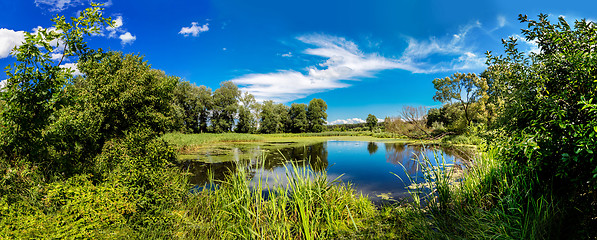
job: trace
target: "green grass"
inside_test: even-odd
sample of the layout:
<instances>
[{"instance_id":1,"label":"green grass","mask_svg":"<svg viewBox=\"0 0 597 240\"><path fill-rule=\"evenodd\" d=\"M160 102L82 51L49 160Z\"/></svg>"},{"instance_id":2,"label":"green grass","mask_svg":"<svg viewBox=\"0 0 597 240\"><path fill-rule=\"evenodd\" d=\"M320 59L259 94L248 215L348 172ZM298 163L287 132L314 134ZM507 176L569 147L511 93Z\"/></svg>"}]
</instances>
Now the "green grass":
<instances>
[{"instance_id":1,"label":"green grass","mask_svg":"<svg viewBox=\"0 0 597 240\"><path fill-rule=\"evenodd\" d=\"M420 210L425 214L429 221L432 232L428 232L432 238L443 239L541 239L557 237L559 233L558 225L556 220L560 213L558 203L544 193L536 195L538 185L535 177L529 171L516 169L498 159L496 151L492 150L480 154L474 160L474 165L465 170L462 180L454 177L452 169L437 156L433 159L422 158L418 161L425 174L425 182L412 193L415 200L425 192L430 194L422 198L422 203L414 202L415 206L421 206Z\"/></svg>"},{"instance_id":2,"label":"green grass","mask_svg":"<svg viewBox=\"0 0 597 240\"><path fill-rule=\"evenodd\" d=\"M216 182L219 188L212 190L205 189L182 202L179 213L184 223L181 228L176 230L184 238L209 239L213 237L263 239L450 239L539 239L560 237L559 219L562 213L560 203L553 199L548 191L537 191L540 185L532 172L509 165L499 158L497 151L491 149L476 156L468 168L458 172L438 155L431 159L423 157L417 160L424 171L425 182L412 189L413 201L385 206L375 210L370 200L363 196L357 196L350 185L329 184L325 174L316 174L300 168L286 168L286 176L273 184L261 182L251 185L247 173L242 168L237 170L237 174L222 182ZM329 140L355 140L359 141L380 140L370 136L327 136L323 134L272 134L262 135L232 134L227 137L204 136L200 135L184 136L190 143L198 140L209 146L228 146L232 144L259 144L273 149L294 144L303 145ZM266 199L261 193L262 188L277 193ZM392 139L387 141L404 141Z\"/></svg>"},{"instance_id":3,"label":"green grass","mask_svg":"<svg viewBox=\"0 0 597 240\"><path fill-rule=\"evenodd\" d=\"M217 187L205 187L199 192L188 197L180 208L183 214L184 224L177 232L181 233L181 238L198 239L328 239L349 235L362 229L369 216L375 215L375 208L365 196L357 195L349 185L337 184L327 178L325 173L315 173L307 169L289 165L286 169L285 177L278 178L272 183L259 181L251 185L247 172L241 166L237 169L236 174L221 182L213 182L208 185ZM262 188L271 194L266 197L262 192Z\"/></svg>"}]
</instances>

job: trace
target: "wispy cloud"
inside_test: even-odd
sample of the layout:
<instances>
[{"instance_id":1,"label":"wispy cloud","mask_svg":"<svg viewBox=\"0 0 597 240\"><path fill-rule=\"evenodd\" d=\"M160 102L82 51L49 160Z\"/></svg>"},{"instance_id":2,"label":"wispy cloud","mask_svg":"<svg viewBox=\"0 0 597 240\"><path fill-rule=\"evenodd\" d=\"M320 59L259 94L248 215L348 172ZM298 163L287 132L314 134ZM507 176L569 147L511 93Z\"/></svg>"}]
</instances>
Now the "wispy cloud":
<instances>
[{"instance_id":1,"label":"wispy cloud","mask_svg":"<svg viewBox=\"0 0 597 240\"><path fill-rule=\"evenodd\" d=\"M410 70L415 73L422 73L445 72L463 70L477 70L484 67L485 58L474 53L472 48L468 45L467 36L472 29L481 28L481 22L476 22L462 27L459 32L446 39L439 39L435 37L423 41L412 38L409 39L407 47L399 61L410 66Z\"/></svg>"},{"instance_id":2,"label":"wispy cloud","mask_svg":"<svg viewBox=\"0 0 597 240\"><path fill-rule=\"evenodd\" d=\"M507 23L506 17L501 15L497 17L497 23L498 23L497 27L500 28L504 27Z\"/></svg>"},{"instance_id":3,"label":"wispy cloud","mask_svg":"<svg viewBox=\"0 0 597 240\"><path fill-rule=\"evenodd\" d=\"M0 59L8 57L10 54L12 49L16 46L20 46L24 40L24 31L16 31L8 29L2 28L0 28Z\"/></svg>"},{"instance_id":4,"label":"wispy cloud","mask_svg":"<svg viewBox=\"0 0 597 240\"><path fill-rule=\"evenodd\" d=\"M256 74L250 74L231 80L242 87L242 91L247 91L254 95L258 101L267 100L274 100L280 102L286 102L305 97L311 94L328 90L351 86L341 80L356 80L363 77L371 77L375 72L387 69L403 68L404 66L394 60L385 58L376 54L368 54L361 52L356 44L343 38L320 34L299 36L297 39L302 42L316 47L304 50L303 53L309 55L322 57L326 59L325 61L313 66L309 66L305 72L301 72L294 70L280 70L274 73Z\"/></svg>"},{"instance_id":5,"label":"wispy cloud","mask_svg":"<svg viewBox=\"0 0 597 240\"><path fill-rule=\"evenodd\" d=\"M54 12L59 12L64 10L70 7L79 5L84 1L76 0L35 0L35 2L36 6L49 11Z\"/></svg>"},{"instance_id":6,"label":"wispy cloud","mask_svg":"<svg viewBox=\"0 0 597 240\"><path fill-rule=\"evenodd\" d=\"M47 10L51 12L60 12L67 9L71 7L74 7L86 4L87 4L93 1L89 0L36 0L34 1L37 7ZM100 3L104 3L104 7L108 7L112 5L112 0L102 1L98 1L96 0L92 2Z\"/></svg>"},{"instance_id":7,"label":"wispy cloud","mask_svg":"<svg viewBox=\"0 0 597 240\"><path fill-rule=\"evenodd\" d=\"M247 91L254 95L258 101L271 100L282 102L286 102L302 98L315 93L352 86L346 81L372 77L379 71L394 69L400 69L416 73L423 73L444 72L462 70L479 70L484 67L485 57L475 54L466 41L467 34L474 28L478 28L482 25L478 22L461 28L459 32L446 40L434 38L424 41L409 38L408 45L400 58L387 58L378 53L366 53L360 50L357 44L344 38L322 34L314 34L301 36L296 39L313 47L302 51L303 54L321 57L326 60L316 65L309 66L304 70L289 69L268 73L248 74L231 80L241 86L242 91ZM294 57L290 53L286 57Z\"/></svg>"},{"instance_id":8,"label":"wispy cloud","mask_svg":"<svg viewBox=\"0 0 597 240\"><path fill-rule=\"evenodd\" d=\"M200 33L205 32L209 30L209 26L208 28L209 23L205 23L204 25L200 26L198 22L192 22L191 25L191 27L182 27L178 34L180 34L184 35L186 37L190 35L194 37L200 36L199 35Z\"/></svg>"},{"instance_id":9,"label":"wispy cloud","mask_svg":"<svg viewBox=\"0 0 597 240\"><path fill-rule=\"evenodd\" d=\"M364 123L366 122L366 121L362 119L358 118L353 118L349 119L344 119L346 120L338 119L337 120L327 123L330 125L349 124Z\"/></svg>"}]
</instances>

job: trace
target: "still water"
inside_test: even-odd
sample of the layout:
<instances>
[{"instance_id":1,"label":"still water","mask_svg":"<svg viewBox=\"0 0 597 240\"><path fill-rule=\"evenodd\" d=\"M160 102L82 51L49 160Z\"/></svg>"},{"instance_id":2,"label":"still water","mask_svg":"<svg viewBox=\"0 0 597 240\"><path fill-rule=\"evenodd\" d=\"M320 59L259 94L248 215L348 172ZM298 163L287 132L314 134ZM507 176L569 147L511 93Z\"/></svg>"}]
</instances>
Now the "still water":
<instances>
[{"instance_id":1,"label":"still water","mask_svg":"<svg viewBox=\"0 0 597 240\"><path fill-rule=\"evenodd\" d=\"M407 175L416 176L421 174L416 158L424 155L431 159L435 156L443 158L446 163L461 166L467 154L461 150L441 148L437 146L410 145L402 143L385 143L350 141L328 141L307 146L293 147L286 147L274 150L266 150L260 146L254 146L246 148L233 148L233 153L230 161L214 163L210 163L203 161L194 161L188 162L183 166L192 174L191 183L201 186L207 182L207 172L211 171L215 179L224 180L228 174L235 169L237 164L241 162L248 168L248 172L253 181L266 180L270 183L274 183L276 179L285 179L286 168L292 168L291 160L298 167L310 168L316 172L327 171L328 180L335 180L338 176L341 182L350 182L357 191L369 196L374 201L379 201L383 199L398 199L408 196L407 186L411 184ZM209 158L209 152L201 158Z\"/></svg>"}]
</instances>

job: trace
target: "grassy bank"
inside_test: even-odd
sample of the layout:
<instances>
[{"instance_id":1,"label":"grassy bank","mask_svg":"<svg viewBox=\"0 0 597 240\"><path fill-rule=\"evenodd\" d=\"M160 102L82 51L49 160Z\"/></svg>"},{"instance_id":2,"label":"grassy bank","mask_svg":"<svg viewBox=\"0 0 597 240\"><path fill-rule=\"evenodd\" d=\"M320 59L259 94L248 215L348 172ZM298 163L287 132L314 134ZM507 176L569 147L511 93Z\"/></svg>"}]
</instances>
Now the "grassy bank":
<instances>
[{"instance_id":1,"label":"grassy bank","mask_svg":"<svg viewBox=\"0 0 597 240\"><path fill-rule=\"evenodd\" d=\"M430 159L422 158L418 162L424 170L426 182L411 190L414 200L375 208L370 200L364 196L357 195L350 185L330 183L325 174L315 174L302 168L287 167L285 177L278 178L275 185L261 182L251 184L244 170L239 168L236 174L221 182L213 182L185 199L181 204L179 212L183 223L175 231L181 238L208 239L215 237L226 239L447 239L541 239L558 237L560 209L557 202L548 195L534 194L533 189L537 184L533 176L511 167L498 160L494 150L481 154L474 160L475 165L459 176L453 175L450 166L443 164L441 158Z\"/></svg>"}]
</instances>

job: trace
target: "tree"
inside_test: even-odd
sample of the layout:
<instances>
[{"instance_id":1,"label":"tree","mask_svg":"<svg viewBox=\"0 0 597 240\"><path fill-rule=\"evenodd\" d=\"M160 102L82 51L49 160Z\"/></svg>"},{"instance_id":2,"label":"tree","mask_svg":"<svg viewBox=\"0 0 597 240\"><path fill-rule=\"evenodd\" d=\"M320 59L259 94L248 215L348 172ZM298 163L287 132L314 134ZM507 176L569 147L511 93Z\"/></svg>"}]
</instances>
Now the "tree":
<instances>
[{"instance_id":1,"label":"tree","mask_svg":"<svg viewBox=\"0 0 597 240\"><path fill-rule=\"evenodd\" d=\"M370 114L369 114L366 120L366 123L370 130L371 131L373 131L378 122L378 120L374 115Z\"/></svg>"},{"instance_id":2,"label":"tree","mask_svg":"<svg viewBox=\"0 0 597 240\"><path fill-rule=\"evenodd\" d=\"M201 133L208 132L208 125L209 117L213 109L213 104L214 106L212 95L212 89L205 86L200 86L198 90L198 103L200 104L198 120L199 126L199 130Z\"/></svg>"},{"instance_id":3,"label":"tree","mask_svg":"<svg viewBox=\"0 0 597 240\"><path fill-rule=\"evenodd\" d=\"M199 96L200 92L200 88L195 85L190 83L187 81L179 81L174 91L173 108L174 106L177 116L176 119L176 128L183 132L191 133L195 133L199 132L199 114L201 110L202 106L200 102Z\"/></svg>"},{"instance_id":4,"label":"tree","mask_svg":"<svg viewBox=\"0 0 597 240\"><path fill-rule=\"evenodd\" d=\"M309 121L307 117L307 111L308 105L304 104L293 103L291 106L289 111L290 125L288 128L291 132L296 133L303 133L308 131L309 129Z\"/></svg>"},{"instance_id":5,"label":"tree","mask_svg":"<svg viewBox=\"0 0 597 240\"><path fill-rule=\"evenodd\" d=\"M454 73L452 77L438 78L433 80L434 87L437 91L433 98L435 101L439 101L443 103L451 103L454 101L458 101L463 107L464 111L464 115L467 125L470 125L473 119L471 107L481 107L487 99L487 93L488 87L486 78L480 77L473 73L463 74L465 73Z\"/></svg>"},{"instance_id":6,"label":"tree","mask_svg":"<svg viewBox=\"0 0 597 240\"><path fill-rule=\"evenodd\" d=\"M307 113L307 117L309 121L310 131L313 132L322 132L325 128L324 124L326 123L327 118L327 114L326 112L327 108L327 104L321 99L313 98L309 103Z\"/></svg>"},{"instance_id":7,"label":"tree","mask_svg":"<svg viewBox=\"0 0 597 240\"><path fill-rule=\"evenodd\" d=\"M419 107L407 106L403 106L402 110L400 113L401 118L407 123L411 124L414 128L410 136L413 137L419 137L423 135L429 137L430 135L426 127L427 119L427 112L424 107L420 106Z\"/></svg>"},{"instance_id":8,"label":"tree","mask_svg":"<svg viewBox=\"0 0 597 240\"><path fill-rule=\"evenodd\" d=\"M260 127L259 131L262 133L276 133L277 131L277 127L280 120L279 119L277 115L276 117L274 102L270 100L265 100L267 101L264 101L261 107L261 111L260 115L261 119Z\"/></svg>"},{"instance_id":9,"label":"tree","mask_svg":"<svg viewBox=\"0 0 597 240\"><path fill-rule=\"evenodd\" d=\"M511 159L522 166L531 168L537 171L541 180L545 183L554 183L554 191L571 196L581 196L597 188L597 106L594 101L597 91L597 82L594 78L597 74L597 53L594 48L597 44L597 28L594 23L584 20L576 21L572 28L561 16L557 24L552 24L546 15L540 14L538 20L530 20L525 16L519 16L520 21L528 24L528 29L521 30L527 41L537 42L540 52L527 54L518 50L516 38L504 39L505 55L496 56L488 54L489 67L486 74L493 84L490 92L495 93L505 103L500 123L509 136L506 142L508 147L503 153L506 159Z\"/></svg>"},{"instance_id":10,"label":"tree","mask_svg":"<svg viewBox=\"0 0 597 240\"><path fill-rule=\"evenodd\" d=\"M101 152L105 143L113 139L122 138L133 132L148 132L148 136L155 136L173 128L175 116L172 102L174 90L178 82L178 78L165 75L162 71L153 69L137 55L124 55L118 52L105 52L101 51L92 51L93 58L80 59L78 67L85 77L79 77L73 80L73 84L66 85L64 89L66 95L69 100L67 105L53 113L53 120L45 130L54 158L53 169L68 173L79 172L88 167L92 166L93 157Z\"/></svg>"},{"instance_id":11,"label":"tree","mask_svg":"<svg viewBox=\"0 0 597 240\"><path fill-rule=\"evenodd\" d=\"M241 104L238 112L239 116L237 126L235 131L241 133L250 133L255 131L256 123L256 119L252 110L255 109L256 102L254 96L246 92L239 99Z\"/></svg>"},{"instance_id":12,"label":"tree","mask_svg":"<svg viewBox=\"0 0 597 240\"><path fill-rule=\"evenodd\" d=\"M46 140L47 136L44 130L51 122L55 111L62 108L65 101L65 84L72 79L71 72L60 66L65 58L75 58L86 55L88 51L86 44L83 40L84 36L95 34L99 32L100 26L113 24L110 18L104 18L99 5L92 5L92 7L80 12L79 16L71 18L71 22L67 22L63 16L58 16L53 19L55 30L49 29L39 29L35 34L25 33L25 40L22 45L14 49L12 54L16 56L17 63L10 66L6 72L9 78L0 98L4 103L0 117L0 150L2 157L13 159L27 159L27 161L43 162L47 159L49 141ZM62 56L59 62L54 62L49 54L62 50ZM44 166L51 166L50 162L45 162Z\"/></svg>"},{"instance_id":13,"label":"tree","mask_svg":"<svg viewBox=\"0 0 597 240\"><path fill-rule=\"evenodd\" d=\"M213 109L211 121L213 131L218 133L231 131L234 125L234 120L236 116L238 109L238 99L241 93L236 85L230 81L220 83L220 88L214 91L213 98Z\"/></svg>"}]
</instances>

